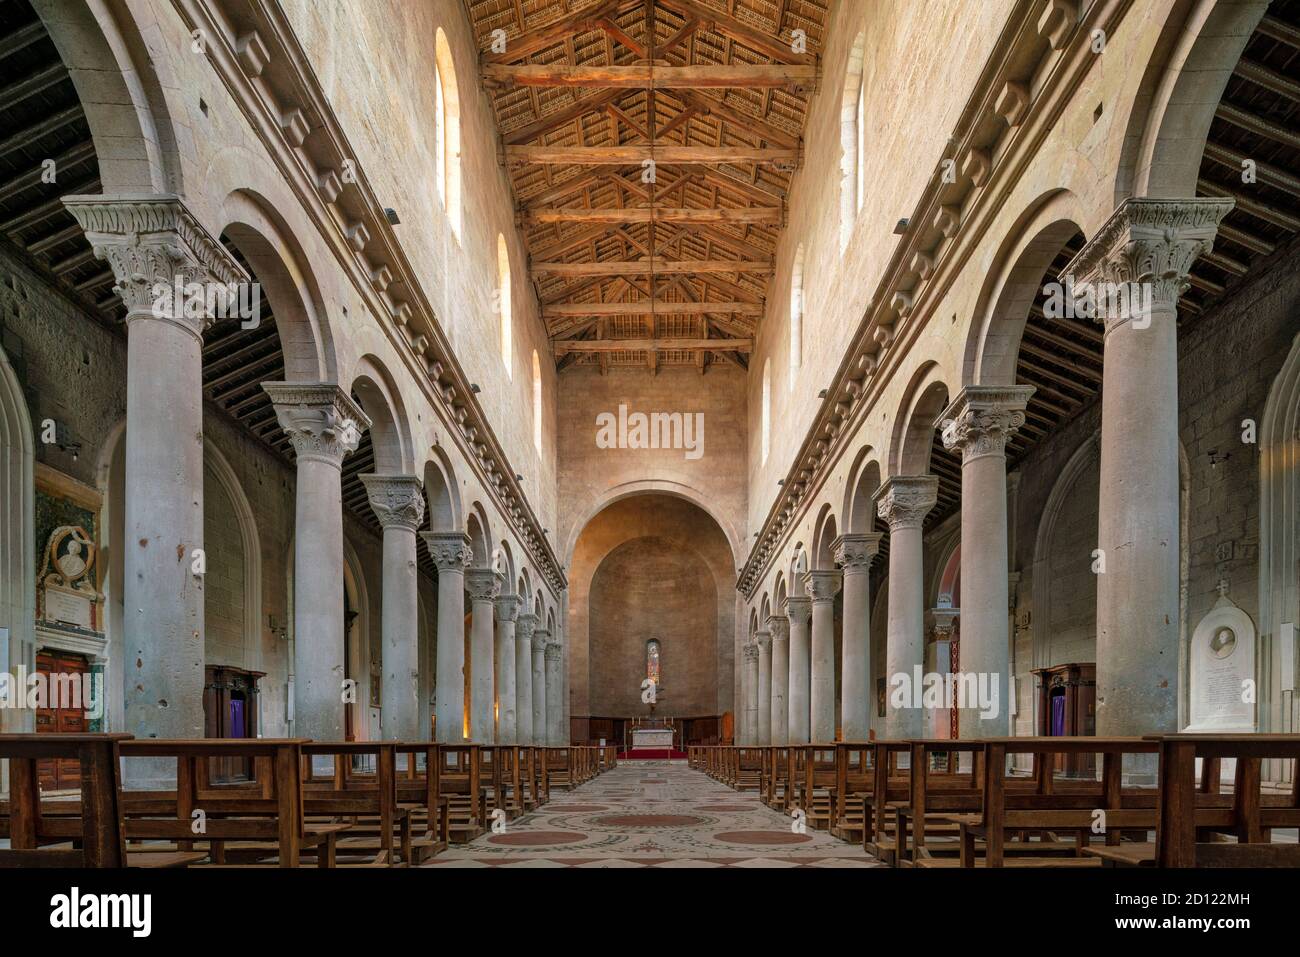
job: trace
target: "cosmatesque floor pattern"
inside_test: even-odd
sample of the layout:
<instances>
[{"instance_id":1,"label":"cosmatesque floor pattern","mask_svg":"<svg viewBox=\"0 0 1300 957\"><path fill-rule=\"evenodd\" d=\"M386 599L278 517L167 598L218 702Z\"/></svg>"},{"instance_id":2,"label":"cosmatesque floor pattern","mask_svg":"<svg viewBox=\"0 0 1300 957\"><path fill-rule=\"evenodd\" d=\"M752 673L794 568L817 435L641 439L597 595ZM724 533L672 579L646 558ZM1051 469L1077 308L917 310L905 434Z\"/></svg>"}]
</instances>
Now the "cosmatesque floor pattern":
<instances>
[{"instance_id":1,"label":"cosmatesque floor pattern","mask_svg":"<svg viewBox=\"0 0 1300 957\"><path fill-rule=\"evenodd\" d=\"M434 858L427 867L705 867L871 867L880 865L857 845L846 843L811 827L797 834L790 818L763 805L754 792L738 792L688 767L685 761L628 761L572 791L553 791L551 801L539 809L505 824L503 831L486 833L468 844L452 848Z\"/></svg>"}]
</instances>

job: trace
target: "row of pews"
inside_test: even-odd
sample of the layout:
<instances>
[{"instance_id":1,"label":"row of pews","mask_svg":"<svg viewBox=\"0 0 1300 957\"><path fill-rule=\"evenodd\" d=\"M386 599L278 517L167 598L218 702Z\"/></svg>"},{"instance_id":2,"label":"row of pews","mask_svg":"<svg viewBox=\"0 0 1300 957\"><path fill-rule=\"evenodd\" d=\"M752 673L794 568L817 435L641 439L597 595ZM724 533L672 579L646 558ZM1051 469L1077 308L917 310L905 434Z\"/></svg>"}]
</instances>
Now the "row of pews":
<instances>
[{"instance_id":1,"label":"row of pews","mask_svg":"<svg viewBox=\"0 0 1300 957\"><path fill-rule=\"evenodd\" d=\"M138 740L127 734L0 734L0 762L7 763L9 788L0 810L0 867L382 867L418 865L448 847L504 825L548 801L552 790L572 789L616 765L615 747L548 747L410 742L320 742L298 739ZM79 761L81 786L75 793L41 793L37 762L52 759ZM123 767L140 762L127 777L153 787L123 787Z\"/></svg>"},{"instance_id":2,"label":"row of pews","mask_svg":"<svg viewBox=\"0 0 1300 957\"><path fill-rule=\"evenodd\" d=\"M893 866L929 868L1010 867L1300 867L1300 766L1300 735L1181 735L1120 738L1064 737L848 742L777 747L697 746L688 749L689 765L739 791L757 791L764 804L846 841L860 842L868 853Z\"/></svg>"}]
</instances>

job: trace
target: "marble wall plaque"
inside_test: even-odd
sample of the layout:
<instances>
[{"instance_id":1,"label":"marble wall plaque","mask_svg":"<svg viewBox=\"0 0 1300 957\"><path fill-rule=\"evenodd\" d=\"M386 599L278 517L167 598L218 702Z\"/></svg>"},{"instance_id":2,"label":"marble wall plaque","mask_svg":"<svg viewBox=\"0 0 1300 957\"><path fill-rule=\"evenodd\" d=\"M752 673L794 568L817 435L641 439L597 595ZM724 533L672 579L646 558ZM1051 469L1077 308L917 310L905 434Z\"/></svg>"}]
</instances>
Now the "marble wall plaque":
<instances>
[{"instance_id":1,"label":"marble wall plaque","mask_svg":"<svg viewBox=\"0 0 1300 957\"><path fill-rule=\"evenodd\" d=\"M1255 680L1255 655L1256 633L1253 621L1247 614L1224 596L1197 626L1191 639L1189 689L1189 726L1183 730L1196 732L1255 731L1255 697L1249 684Z\"/></svg>"}]
</instances>

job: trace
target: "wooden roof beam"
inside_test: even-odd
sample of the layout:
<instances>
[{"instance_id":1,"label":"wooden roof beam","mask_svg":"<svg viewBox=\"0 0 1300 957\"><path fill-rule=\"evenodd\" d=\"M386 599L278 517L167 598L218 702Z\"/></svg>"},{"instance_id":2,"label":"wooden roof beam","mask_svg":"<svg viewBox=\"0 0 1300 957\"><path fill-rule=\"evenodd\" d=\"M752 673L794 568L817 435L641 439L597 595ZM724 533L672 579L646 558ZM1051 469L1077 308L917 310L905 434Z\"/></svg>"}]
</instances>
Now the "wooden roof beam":
<instances>
[{"instance_id":1,"label":"wooden roof beam","mask_svg":"<svg viewBox=\"0 0 1300 957\"><path fill-rule=\"evenodd\" d=\"M483 55L483 62L489 64L510 64L564 42L577 35L604 29L605 18L623 7L630 6L636 0L603 0L569 13L540 27L511 36L506 35L505 48L501 53L488 52Z\"/></svg>"},{"instance_id":2,"label":"wooden roof beam","mask_svg":"<svg viewBox=\"0 0 1300 957\"><path fill-rule=\"evenodd\" d=\"M777 34L770 34L741 20L730 13L693 0L662 0L664 6L675 10L684 16L698 18L702 24L702 28L719 34L741 45L766 55L779 62L793 64L809 64L817 62L815 53L796 53L789 41L784 40Z\"/></svg>"},{"instance_id":3,"label":"wooden roof beam","mask_svg":"<svg viewBox=\"0 0 1300 957\"><path fill-rule=\"evenodd\" d=\"M489 87L516 86L606 88L659 90L718 88L784 88L795 94L810 92L815 88L818 77L817 68L810 66L771 65L696 65L673 67L647 64L615 66L576 66L567 64L521 65L487 64L482 69L484 84Z\"/></svg>"},{"instance_id":4,"label":"wooden roof beam","mask_svg":"<svg viewBox=\"0 0 1300 957\"><path fill-rule=\"evenodd\" d=\"M801 151L796 149L732 147L705 147L666 145L635 144L620 146L594 147L533 146L506 146L505 161L514 164L562 165L634 165L652 159L658 164L769 164L792 168L800 163Z\"/></svg>"},{"instance_id":5,"label":"wooden roof beam","mask_svg":"<svg viewBox=\"0 0 1300 957\"><path fill-rule=\"evenodd\" d=\"M631 208L561 208L529 210L523 214L524 221L529 224L581 222L586 223L610 223L629 224L659 222L676 223L751 223L782 224L784 211L778 207L723 208L711 209L664 207L635 207Z\"/></svg>"},{"instance_id":6,"label":"wooden roof beam","mask_svg":"<svg viewBox=\"0 0 1300 957\"><path fill-rule=\"evenodd\" d=\"M775 270L772 260L652 260L644 259L601 262L563 263L555 262L540 262L532 264L531 269L534 274L572 277L662 274L716 274L747 273L770 274Z\"/></svg>"},{"instance_id":7,"label":"wooden roof beam","mask_svg":"<svg viewBox=\"0 0 1300 957\"><path fill-rule=\"evenodd\" d=\"M627 351L648 351L652 352L710 350L749 353L753 347L753 339L710 339L704 338L684 339L656 339L565 340L554 344L555 355L564 355L570 353L611 353Z\"/></svg>"},{"instance_id":8,"label":"wooden roof beam","mask_svg":"<svg viewBox=\"0 0 1300 957\"><path fill-rule=\"evenodd\" d=\"M671 302L643 300L635 302L586 303L566 303L543 306L543 320L575 318L621 316L676 315L697 315L709 313L732 314L759 317L763 311L762 304L742 302Z\"/></svg>"}]
</instances>

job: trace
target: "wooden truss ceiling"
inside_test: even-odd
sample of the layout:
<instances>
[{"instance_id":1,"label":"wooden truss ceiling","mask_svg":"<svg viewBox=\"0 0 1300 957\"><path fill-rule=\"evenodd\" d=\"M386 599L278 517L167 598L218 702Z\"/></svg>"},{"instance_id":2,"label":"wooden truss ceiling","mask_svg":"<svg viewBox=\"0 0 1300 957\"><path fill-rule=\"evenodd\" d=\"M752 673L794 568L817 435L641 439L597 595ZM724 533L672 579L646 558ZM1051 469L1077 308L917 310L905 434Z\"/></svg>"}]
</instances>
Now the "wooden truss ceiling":
<instances>
[{"instance_id":1,"label":"wooden truss ceiling","mask_svg":"<svg viewBox=\"0 0 1300 957\"><path fill-rule=\"evenodd\" d=\"M559 369L575 364L626 366L696 365L701 371L718 358L746 368L772 270L773 253L787 216L783 201L800 158L808 99L815 87L828 0L595 0L578 7L570 0L464 0L481 46L481 78L492 96L536 290ZM806 51L793 53L795 31L806 37ZM653 182L645 182L646 160L654 160Z\"/></svg>"}]
</instances>

